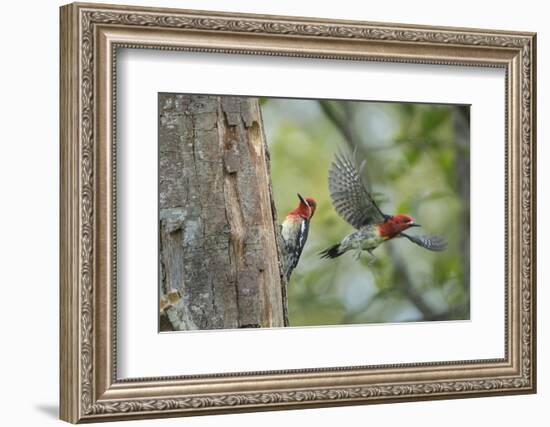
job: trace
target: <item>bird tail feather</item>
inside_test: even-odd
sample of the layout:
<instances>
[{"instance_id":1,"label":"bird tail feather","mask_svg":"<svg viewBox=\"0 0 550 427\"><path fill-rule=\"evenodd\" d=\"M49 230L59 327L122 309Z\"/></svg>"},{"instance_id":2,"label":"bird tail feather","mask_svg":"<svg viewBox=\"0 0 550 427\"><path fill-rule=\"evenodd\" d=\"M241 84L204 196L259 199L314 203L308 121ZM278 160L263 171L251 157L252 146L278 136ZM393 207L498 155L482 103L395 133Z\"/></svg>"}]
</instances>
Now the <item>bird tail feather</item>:
<instances>
[{"instance_id":1,"label":"bird tail feather","mask_svg":"<svg viewBox=\"0 0 550 427\"><path fill-rule=\"evenodd\" d=\"M320 251L321 258L335 258L343 254L345 252L340 250L340 244L338 243L328 248L321 252Z\"/></svg>"}]
</instances>

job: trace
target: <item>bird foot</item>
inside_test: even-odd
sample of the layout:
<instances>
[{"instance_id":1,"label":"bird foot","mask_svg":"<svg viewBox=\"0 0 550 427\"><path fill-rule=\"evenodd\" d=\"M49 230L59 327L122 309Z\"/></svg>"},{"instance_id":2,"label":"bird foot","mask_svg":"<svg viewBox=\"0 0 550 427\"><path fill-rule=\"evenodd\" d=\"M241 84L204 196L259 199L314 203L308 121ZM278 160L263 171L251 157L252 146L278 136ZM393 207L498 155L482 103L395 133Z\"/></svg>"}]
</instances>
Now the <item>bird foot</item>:
<instances>
[{"instance_id":1,"label":"bird foot","mask_svg":"<svg viewBox=\"0 0 550 427\"><path fill-rule=\"evenodd\" d=\"M373 265L376 259L376 258L372 251L369 250L368 252L370 256L369 259L368 263L368 267L372 266L372 263Z\"/></svg>"},{"instance_id":2,"label":"bird foot","mask_svg":"<svg viewBox=\"0 0 550 427\"><path fill-rule=\"evenodd\" d=\"M369 267L375 262L376 258L372 251L367 251L369 255L369 258L367 266ZM356 251L355 250L354 258L356 261L360 261L361 257L363 251L360 249Z\"/></svg>"}]
</instances>

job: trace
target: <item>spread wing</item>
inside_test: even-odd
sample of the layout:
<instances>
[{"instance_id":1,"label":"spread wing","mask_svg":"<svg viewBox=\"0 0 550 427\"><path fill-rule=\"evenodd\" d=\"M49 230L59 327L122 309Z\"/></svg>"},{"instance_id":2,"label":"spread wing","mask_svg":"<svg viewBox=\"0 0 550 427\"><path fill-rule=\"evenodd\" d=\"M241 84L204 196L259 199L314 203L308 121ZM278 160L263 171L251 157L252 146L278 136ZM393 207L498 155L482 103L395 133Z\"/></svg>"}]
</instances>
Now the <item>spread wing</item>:
<instances>
[{"instance_id":1,"label":"spread wing","mask_svg":"<svg viewBox=\"0 0 550 427\"><path fill-rule=\"evenodd\" d=\"M443 237L437 236L415 236L407 234L403 232L399 234L412 242L426 249L433 251L441 251L445 250L447 246L447 242Z\"/></svg>"},{"instance_id":2,"label":"spread wing","mask_svg":"<svg viewBox=\"0 0 550 427\"><path fill-rule=\"evenodd\" d=\"M337 213L350 224L358 229L365 225L382 222L385 220L385 216L380 210L371 196L361 178L361 172L365 163L358 169L352 159L344 154L336 155L329 170L329 189L333 204Z\"/></svg>"}]
</instances>

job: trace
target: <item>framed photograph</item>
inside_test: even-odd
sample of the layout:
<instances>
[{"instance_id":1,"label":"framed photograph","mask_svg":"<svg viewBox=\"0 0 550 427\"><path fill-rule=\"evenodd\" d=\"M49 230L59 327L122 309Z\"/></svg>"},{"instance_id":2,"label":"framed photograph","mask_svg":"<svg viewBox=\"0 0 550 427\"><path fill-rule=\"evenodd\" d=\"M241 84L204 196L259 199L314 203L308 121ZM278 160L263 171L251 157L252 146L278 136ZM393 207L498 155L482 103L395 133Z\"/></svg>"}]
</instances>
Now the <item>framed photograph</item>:
<instances>
[{"instance_id":1,"label":"framed photograph","mask_svg":"<svg viewBox=\"0 0 550 427\"><path fill-rule=\"evenodd\" d=\"M449 28L72 3L61 8L61 201L60 350L61 418L72 423L297 408L528 393L536 391L535 280L536 276L535 89L536 34L489 30Z\"/></svg>"}]
</instances>

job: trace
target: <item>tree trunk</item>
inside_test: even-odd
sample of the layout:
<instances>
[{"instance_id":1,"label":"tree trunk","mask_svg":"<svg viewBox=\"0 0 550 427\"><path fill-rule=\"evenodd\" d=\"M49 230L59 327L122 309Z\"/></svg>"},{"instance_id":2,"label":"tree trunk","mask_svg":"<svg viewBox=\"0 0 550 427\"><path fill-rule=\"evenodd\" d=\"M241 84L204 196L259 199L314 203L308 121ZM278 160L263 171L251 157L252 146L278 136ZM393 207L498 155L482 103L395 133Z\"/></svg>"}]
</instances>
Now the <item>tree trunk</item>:
<instances>
[{"instance_id":1,"label":"tree trunk","mask_svg":"<svg viewBox=\"0 0 550 427\"><path fill-rule=\"evenodd\" d=\"M161 304L161 330L179 330L285 326L286 284L282 276L278 242L280 238L275 209L272 199L268 156L259 105L255 98L160 94L159 99L160 126L159 139L159 182L160 236L159 273Z\"/></svg>"}]
</instances>

